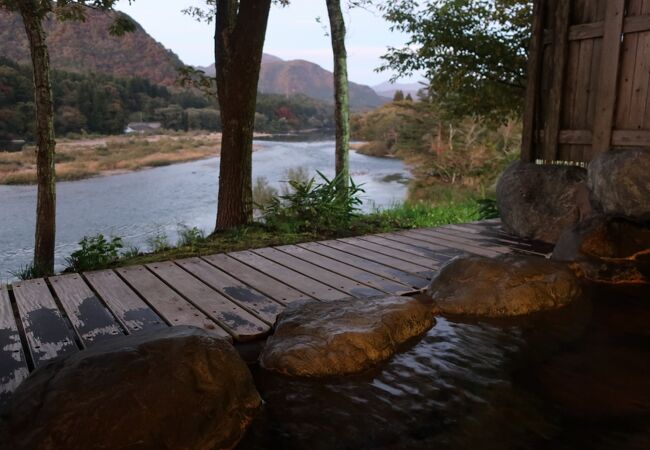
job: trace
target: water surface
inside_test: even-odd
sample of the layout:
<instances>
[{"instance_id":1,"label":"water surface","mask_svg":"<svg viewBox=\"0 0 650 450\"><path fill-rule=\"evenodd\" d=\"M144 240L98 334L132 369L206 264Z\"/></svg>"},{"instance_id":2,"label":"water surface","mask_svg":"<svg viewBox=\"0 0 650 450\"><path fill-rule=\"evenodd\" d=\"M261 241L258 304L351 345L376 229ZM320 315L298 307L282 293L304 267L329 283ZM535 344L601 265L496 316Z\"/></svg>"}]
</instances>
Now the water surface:
<instances>
[{"instance_id":1,"label":"water surface","mask_svg":"<svg viewBox=\"0 0 650 450\"><path fill-rule=\"evenodd\" d=\"M57 268L62 269L66 257L77 248L78 241L84 237L100 233L122 237L128 245L135 245L146 251L148 238L157 234L167 234L174 243L179 224L198 227L207 232L213 231L216 216L219 157L205 160L151 169L125 174L57 184ZM12 279L10 272L30 262L33 254L36 190L34 186L0 186L0 281ZM312 173L319 170L332 177L334 170L334 145L333 141L313 142L258 142L253 158L254 178L264 176L272 185L281 186L288 168L305 167ZM366 191L364 208L384 207L405 200L407 189L403 180L411 175L408 170L399 160L369 157L352 152L350 156L351 173L356 182L365 184Z\"/></svg>"}]
</instances>

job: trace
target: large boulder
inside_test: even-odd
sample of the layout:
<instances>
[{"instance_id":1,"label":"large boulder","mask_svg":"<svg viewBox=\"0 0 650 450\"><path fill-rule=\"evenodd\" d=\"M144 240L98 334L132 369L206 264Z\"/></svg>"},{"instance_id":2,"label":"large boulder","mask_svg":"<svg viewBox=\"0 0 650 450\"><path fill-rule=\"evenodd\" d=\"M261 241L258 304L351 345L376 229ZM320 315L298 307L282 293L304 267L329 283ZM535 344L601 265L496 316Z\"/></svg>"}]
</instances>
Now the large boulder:
<instances>
[{"instance_id":1,"label":"large boulder","mask_svg":"<svg viewBox=\"0 0 650 450\"><path fill-rule=\"evenodd\" d=\"M630 149L628 150L615 150L602 153L589 163L588 176L588 185L594 196L594 200L598 202L604 213L633 219L639 221L650 221L650 149Z\"/></svg>"},{"instance_id":2,"label":"large boulder","mask_svg":"<svg viewBox=\"0 0 650 450\"><path fill-rule=\"evenodd\" d=\"M443 267L432 281L426 293L435 301L438 310L443 314L480 316L492 318L523 315L535 312L556 309L561 307L579 298L582 292L579 282L567 264L554 262L538 257L504 255L496 258L488 258L480 256L471 256L456 258Z\"/></svg>"},{"instance_id":3,"label":"large boulder","mask_svg":"<svg viewBox=\"0 0 650 450\"><path fill-rule=\"evenodd\" d=\"M591 205L586 185L587 171L581 167L553 165L540 165L529 163L515 162L504 171L497 184L497 200L504 229L517 236L551 243L555 243L565 229L579 222L581 218L591 215Z\"/></svg>"},{"instance_id":4,"label":"large boulder","mask_svg":"<svg viewBox=\"0 0 650 450\"><path fill-rule=\"evenodd\" d=\"M140 449L211 449L232 448L237 444L261 403L249 370L230 343L198 328L186 327L172 327L151 333L121 338L52 362L34 372L15 392L3 416L7 448L36 450Z\"/></svg>"},{"instance_id":5,"label":"large boulder","mask_svg":"<svg viewBox=\"0 0 650 450\"><path fill-rule=\"evenodd\" d=\"M292 376L319 377L357 373L391 357L402 343L427 331L435 323L431 300L392 296L372 299L347 299L329 302L307 302L290 305L278 318L274 335L269 339L260 359L263 368Z\"/></svg>"},{"instance_id":6,"label":"large boulder","mask_svg":"<svg viewBox=\"0 0 650 450\"><path fill-rule=\"evenodd\" d=\"M611 283L617 284L624 283L650 283L650 228L624 219L604 216L594 216L567 230L561 237L556 245L552 255L552 260L572 262L572 266L579 276L594 282Z\"/></svg>"}]
</instances>

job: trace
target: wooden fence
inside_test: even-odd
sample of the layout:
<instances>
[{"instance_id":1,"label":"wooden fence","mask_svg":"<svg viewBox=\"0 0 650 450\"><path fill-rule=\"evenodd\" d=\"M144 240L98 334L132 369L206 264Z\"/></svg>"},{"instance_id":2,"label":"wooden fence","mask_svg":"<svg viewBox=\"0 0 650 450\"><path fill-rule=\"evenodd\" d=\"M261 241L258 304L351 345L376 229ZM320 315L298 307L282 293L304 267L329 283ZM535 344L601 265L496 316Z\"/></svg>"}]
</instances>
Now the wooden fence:
<instances>
[{"instance_id":1,"label":"wooden fence","mask_svg":"<svg viewBox=\"0 0 650 450\"><path fill-rule=\"evenodd\" d=\"M522 160L550 163L563 162L587 163L597 155L613 148L650 148L650 0L535 0L533 32L529 55L529 79L524 116L524 133L522 147Z\"/></svg>"}]
</instances>

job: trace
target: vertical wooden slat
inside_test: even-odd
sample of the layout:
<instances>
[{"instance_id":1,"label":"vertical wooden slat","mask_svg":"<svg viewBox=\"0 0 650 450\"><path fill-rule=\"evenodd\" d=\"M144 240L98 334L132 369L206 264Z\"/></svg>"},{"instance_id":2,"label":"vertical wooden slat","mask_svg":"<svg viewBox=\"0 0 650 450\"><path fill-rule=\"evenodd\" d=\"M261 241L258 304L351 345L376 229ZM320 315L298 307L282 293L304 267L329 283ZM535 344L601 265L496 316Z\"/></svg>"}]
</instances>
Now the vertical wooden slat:
<instances>
[{"instance_id":1,"label":"vertical wooden slat","mask_svg":"<svg viewBox=\"0 0 650 450\"><path fill-rule=\"evenodd\" d=\"M544 20L545 0L534 0L532 34L529 50L528 74L523 121L524 125L522 139L521 160L525 162L533 162L535 159L535 131L537 127L536 117L539 110L539 105L538 103L543 55Z\"/></svg>"},{"instance_id":2,"label":"vertical wooden slat","mask_svg":"<svg viewBox=\"0 0 650 450\"><path fill-rule=\"evenodd\" d=\"M603 42L603 48L600 67L601 72L597 96L598 96L593 134L593 143L590 156L593 157L609 149L613 130L616 101L621 45L621 38L625 9L625 0L608 0L607 4Z\"/></svg>"},{"instance_id":3,"label":"vertical wooden slat","mask_svg":"<svg viewBox=\"0 0 650 450\"><path fill-rule=\"evenodd\" d=\"M546 113L544 140L543 159L547 161L551 161L557 158L558 145L563 97L566 64L568 53L568 34L570 21L571 7L571 1L558 1L556 4L555 15L555 25L553 31L553 42L552 65L546 69L553 71L553 76L551 84Z\"/></svg>"}]
</instances>

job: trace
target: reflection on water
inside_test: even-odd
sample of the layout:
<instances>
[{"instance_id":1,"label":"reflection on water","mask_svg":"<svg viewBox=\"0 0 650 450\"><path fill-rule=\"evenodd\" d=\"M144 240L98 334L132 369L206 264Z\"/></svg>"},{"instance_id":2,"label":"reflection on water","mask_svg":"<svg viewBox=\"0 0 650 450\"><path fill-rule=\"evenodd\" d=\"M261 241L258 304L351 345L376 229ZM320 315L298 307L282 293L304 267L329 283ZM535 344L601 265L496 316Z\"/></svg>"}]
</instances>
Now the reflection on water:
<instances>
[{"instance_id":1,"label":"reflection on water","mask_svg":"<svg viewBox=\"0 0 650 450\"><path fill-rule=\"evenodd\" d=\"M561 311L523 319L485 322L442 319L423 339L407 348L382 367L357 377L309 381L285 378L254 368L255 379L266 404L239 449L529 449L650 449L650 345L648 292L638 291L628 296L601 290L599 299L573 305Z\"/></svg>"},{"instance_id":2,"label":"reflection on water","mask_svg":"<svg viewBox=\"0 0 650 450\"><path fill-rule=\"evenodd\" d=\"M76 249L78 241L85 236L99 233L124 237L127 244L138 246L145 251L147 237L163 232L175 241L179 223L198 227L206 231L212 231L216 215L218 158L164 167L121 175L58 184L57 239L57 263L60 270L66 256ZM9 271L30 263L33 251L35 204L35 186L0 186L0 282L10 278ZM264 176L273 184L279 186L288 168L304 166L312 173L321 169L328 177L334 173L334 143L328 141L304 143L257 142L253 160L254 177ZM387 206L405 199L407 187L402 183L384 179L389 176L409 177L409 172L400 161L364 156L352 152L350 156L351 172L356 182L365 184L365 209Z\"/></svg>"}]
</instances>

